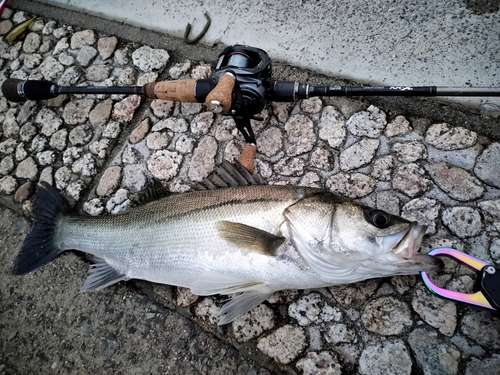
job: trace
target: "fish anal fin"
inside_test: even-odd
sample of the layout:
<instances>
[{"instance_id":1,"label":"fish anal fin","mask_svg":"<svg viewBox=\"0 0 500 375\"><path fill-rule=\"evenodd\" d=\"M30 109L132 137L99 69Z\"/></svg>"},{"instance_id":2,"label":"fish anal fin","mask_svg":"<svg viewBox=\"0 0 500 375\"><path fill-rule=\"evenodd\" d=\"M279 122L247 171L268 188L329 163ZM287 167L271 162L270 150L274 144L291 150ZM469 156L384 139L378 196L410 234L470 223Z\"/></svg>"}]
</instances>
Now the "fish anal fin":
<instances>
[{"instance_id":1,"label":"fish anal fin","mask_svg":"<svg viewBox=\"0 0 500 375\"><path fill-rule=\"evenodd\" d=\"M228 221L218 221L217 226L218 232L220 236L229 242L239 247L249 249L267 255L275 255L277 250L283 243L286 238L278 236L268 232L245 224Z\"/></svg>"},{"instance_id":2,"label":"fish anal fin","mask_svg":"<svg viewBox=\"0 0 500 375\"><path fill-rule=\"evenodd\" d=\"M80 293L99 290L118 282L124 280L129 279L122 273L121 273L108 264L105 260L95 257L96 264L91 267L90 274L85 281L80 291Z\"/></svg>"}]
</instances>

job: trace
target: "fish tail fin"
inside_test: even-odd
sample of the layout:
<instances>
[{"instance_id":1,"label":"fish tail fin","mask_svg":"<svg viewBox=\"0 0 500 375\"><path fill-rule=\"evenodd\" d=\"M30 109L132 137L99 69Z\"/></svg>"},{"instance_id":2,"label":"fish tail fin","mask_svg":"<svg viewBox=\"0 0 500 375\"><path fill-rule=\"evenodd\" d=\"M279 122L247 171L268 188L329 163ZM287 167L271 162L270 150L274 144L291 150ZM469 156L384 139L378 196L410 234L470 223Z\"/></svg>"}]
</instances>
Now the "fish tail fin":
<instances>
[{"instance_id":1,"label":"fish tail fin","mask_svg":"<svg viewBox=\"0 0 500 375\"><path fill-rule=\"evenodd\" d=\"M54 245L54 238L59 217L68 211L69 205L67 201L56 189L46 182L39 183L39 185L33 201L32 209L34 217L34 221L30 232L26 238L22 248L15 262L13 273L17 275L22 275L30 272L46 264L58 256L63 250Z\"/></svg>"}]
</instances>

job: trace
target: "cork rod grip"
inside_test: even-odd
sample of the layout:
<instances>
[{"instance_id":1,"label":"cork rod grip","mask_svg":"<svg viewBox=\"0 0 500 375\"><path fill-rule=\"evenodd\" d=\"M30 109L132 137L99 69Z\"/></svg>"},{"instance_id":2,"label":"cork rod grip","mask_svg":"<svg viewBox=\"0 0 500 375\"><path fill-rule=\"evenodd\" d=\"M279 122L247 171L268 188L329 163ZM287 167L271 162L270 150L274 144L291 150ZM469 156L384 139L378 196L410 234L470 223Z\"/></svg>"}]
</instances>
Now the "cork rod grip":
<instances>
[{"instance_id":1,"label":"cork rod grip","mask_svg":"<svg viewBox=\"0 0 500 375\"><path fill-rule=\"evenodd\" d=\"M149 98L175 101L182 102L197 102L195 95L195 90L196 80L192 79L190 80L179 80L156 82L147 83L144 87L145 95Z\"/></svg>"},{"instance_id":2,"label":"cork rod grip","mask_svg":"<svg viewBox=\"0 0 500 375\"><path fill-rule=\"evenodd\" d=\"M232 94L235 83L235 76L230 73L226 73L221 76L217 84L213 90L207 95L205 103L209 109L216 113L228 113L231 107L232 103Z\"/></svg>"}]
</instances>

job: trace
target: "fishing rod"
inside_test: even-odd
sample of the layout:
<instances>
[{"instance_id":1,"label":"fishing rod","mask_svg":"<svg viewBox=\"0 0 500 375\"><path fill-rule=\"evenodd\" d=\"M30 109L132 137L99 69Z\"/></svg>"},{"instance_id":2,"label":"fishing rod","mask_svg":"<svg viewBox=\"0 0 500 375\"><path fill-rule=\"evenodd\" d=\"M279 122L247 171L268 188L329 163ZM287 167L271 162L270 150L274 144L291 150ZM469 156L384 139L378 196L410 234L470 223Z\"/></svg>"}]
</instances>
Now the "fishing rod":
<instances>
[{"instance_id":1,"label":"fishing rod","mask_svg":"<svg viewBox=\"0 0 500 375\"><path fill-rule=\"evenodd\" d=\"M500 88L445 87L433 86L385 86L381 87L323 86L315 86L304 83L271 80L272 62L268 54L261 49L243 45L234 45L224 49L212 66L212 74L208 79L191 79L154 82L139 86L59 86L49 81L33 80L23 80L11 78L4 81L1 88L3 94L6 99L13 102L20 102L28 100L44 100L56 97L62 94L130 94L141 95L151 99L158 99L185 102L194 102L205 103L212 112L233 116L237 127L244 137L247 144L244 148L240 162L253 172L253 159L255 155L255 136L252 130L250 120L263 120L256 115L264 109L268 101L289 102L321 96L327 97L344 96L440 96L483 97L500 96Z\"/></svg>"}]
</instances>

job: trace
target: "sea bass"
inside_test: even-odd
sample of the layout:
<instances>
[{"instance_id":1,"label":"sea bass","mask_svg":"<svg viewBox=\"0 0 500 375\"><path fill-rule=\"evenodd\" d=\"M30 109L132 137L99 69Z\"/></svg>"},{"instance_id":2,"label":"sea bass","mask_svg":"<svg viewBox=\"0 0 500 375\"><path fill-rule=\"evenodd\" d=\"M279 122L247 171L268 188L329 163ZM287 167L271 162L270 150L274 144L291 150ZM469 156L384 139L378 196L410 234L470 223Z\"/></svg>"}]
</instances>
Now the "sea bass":
<instances>
[{"instance_id":1,"label":"sea bass","mask_svg":"<svg viewBox=\"0 0 500 375\"><path fill-rule=\"evenodd\" d=\"M80 292L98 290L122 280L137 279L190 288L194 294L205 295L241 293L222 306L220 324L226 324L264 301L275 291L289 289L307 289L355 282L371 278L432 272L442 268L441 259L417 253L426 228L378 209L372 209L349 201L321 189L305 187L273 185L256 185L227 163L221 168L233 186L171 195L129 210L121 214L96 217L68 215L67 202L57 190L47 183L40 183L33 202L34 224L15 263L14 274L25 274L47 263L66 250L78 250L94 255L95 262Z\"/></svg>"}]
</instances>

